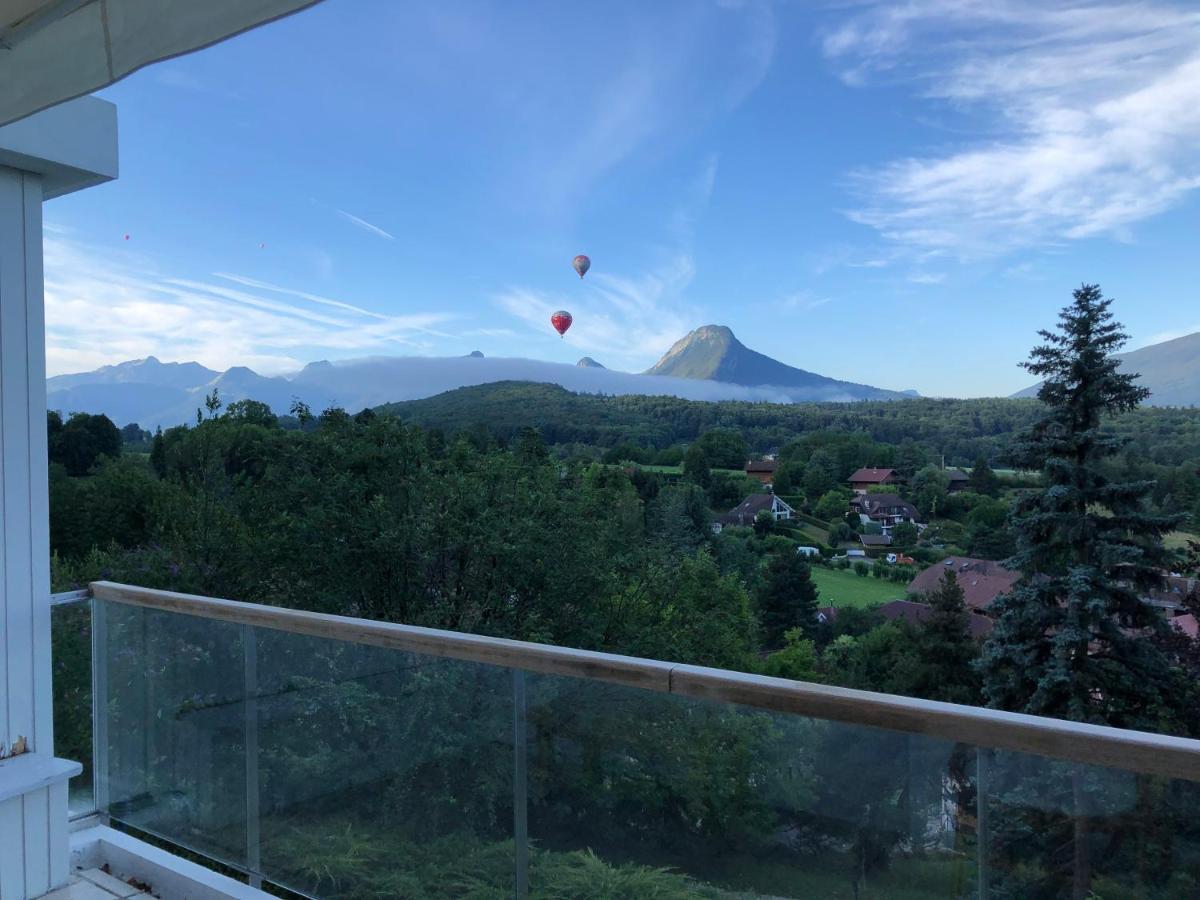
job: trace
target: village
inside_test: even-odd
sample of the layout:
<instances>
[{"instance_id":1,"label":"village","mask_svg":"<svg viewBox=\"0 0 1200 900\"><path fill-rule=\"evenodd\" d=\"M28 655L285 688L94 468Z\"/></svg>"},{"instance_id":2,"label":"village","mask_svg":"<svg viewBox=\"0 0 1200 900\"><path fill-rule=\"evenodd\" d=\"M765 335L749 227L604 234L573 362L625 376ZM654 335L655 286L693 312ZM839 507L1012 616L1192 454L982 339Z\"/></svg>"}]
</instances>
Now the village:
<instances>
[{"instance_id":1,"label":"village","mask_svg":"<svg viewBox=\"0 0 1200 900\"><path fill-rule=\"evenodd\" d=\"M833 624L842 608L869 608L884 621L903 621L916 626L930 617L931 608L925 597L937 589L947 573L954 574L969 613L969 634L978 640L986 639L993 629L992 604L1016 585L1021 574L1005 566L1003 560L966 555L941 538L937 520L922 516L915 504L905 497L913 488L894 468L859 467L846 481L844 523L826 522L800 509L802 498L793 497L791 503L773 490L779 463L773 453L745 462L743 473L762 487L728 511L713 518L710 529L715 537L738 527L772 531L798 541L795 552L813 563L812 577L820 592L819 622ZM1142 602L1159 610L1172 628L1193 640L1200 636L1200 622L1183 601L1197 590L1197 578L1164 571L1161 589L1144 593ZM966 493L973 488L972 474L960 468L944 468L947 494Z\"/></svg>"}]
</instances>

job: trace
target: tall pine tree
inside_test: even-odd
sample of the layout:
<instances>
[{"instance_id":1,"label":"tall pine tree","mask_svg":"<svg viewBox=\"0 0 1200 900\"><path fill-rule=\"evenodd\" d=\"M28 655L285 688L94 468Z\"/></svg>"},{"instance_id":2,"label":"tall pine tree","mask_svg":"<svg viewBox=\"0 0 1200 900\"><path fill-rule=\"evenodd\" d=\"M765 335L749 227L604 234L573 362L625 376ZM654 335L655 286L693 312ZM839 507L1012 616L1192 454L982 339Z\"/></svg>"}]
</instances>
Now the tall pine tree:
<instances>
[{"instance_id":1,"label":"tall pine tree","mask_svg":"<svg viewBox=\"0 0 1200 900\"><path fill-rule=\"evenodd\" d=\"M1143 633L1165 627L1159 613L1139 599L1150 589L1160 585L1170 558L1160 539L1178 523L1178 517L1154 515L1146 511L1153 481L1116 482L1109 477L1106 462L1120 453L1124 442L1102 430L1105 418L1134 409L1150 394L1111 357L1127 340L1097 285L1085 285L1075 291L1073 303L1062 311L1057 332L1039 332L1046 342L1034 349L1023 367L1044 380L1037 396L1047 406L1045 416L1015 442L1010 459L1015 468L1042 472L1043 486L1022 495L1015 504L1011 522L1019 543L1012 563L1024 576L1013 591L995 602L996 627L983 655L984 692L990 706L1077 721L1155 730L1169 727L1168 662Z\"/></svg>"}]
</instances>

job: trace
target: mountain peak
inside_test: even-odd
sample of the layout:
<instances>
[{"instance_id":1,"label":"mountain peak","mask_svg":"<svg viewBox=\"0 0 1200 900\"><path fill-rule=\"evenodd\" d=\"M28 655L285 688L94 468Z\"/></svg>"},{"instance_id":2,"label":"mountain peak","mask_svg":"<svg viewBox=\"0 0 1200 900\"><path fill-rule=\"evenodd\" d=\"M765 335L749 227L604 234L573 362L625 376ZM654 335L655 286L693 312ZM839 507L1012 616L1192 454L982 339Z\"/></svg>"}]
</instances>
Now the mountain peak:
<instances>
[{"instance_id":1,"label":"mountain peak","mask_svg":"<svg viewBox=\"0 0 1200 900\"><path fill-rule=\"evenodd\" d=\"M604 369L605 367L590 356L585 356L576 363L576 366L582 368L597 368Z\"/></svg>"},{"instance_id":2,"label":"mountain peak","mask_svg":"<svg viewBox=\"0 0 1200 900\"><path fill-rule=\"evenodd\" d=\"M721 325L706 325L695 329L674 344L646 374L709 380L748 386L767 385L816 391L828 395L828 399L883 399L902 396L895 392L833 379L785 364L748 348L739 341L729 327Z\"/></svg>"}]
</instances>

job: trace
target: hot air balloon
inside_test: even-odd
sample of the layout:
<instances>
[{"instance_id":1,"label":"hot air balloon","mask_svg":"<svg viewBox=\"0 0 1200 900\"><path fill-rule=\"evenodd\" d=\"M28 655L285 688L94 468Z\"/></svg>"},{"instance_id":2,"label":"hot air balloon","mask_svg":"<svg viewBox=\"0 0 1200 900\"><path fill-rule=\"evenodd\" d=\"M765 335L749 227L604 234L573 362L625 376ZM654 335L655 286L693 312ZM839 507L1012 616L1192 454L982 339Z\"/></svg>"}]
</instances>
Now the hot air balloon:
<instances>
[{"instance_id":1,"label":"hot air balloon","mask_svg":"<svg viewBox=\"0 0 1200 900\"><path fill-rule=\"evenodd\" d=\"M558 310L551 315L550 320L552 325L562 338L573 323L573 318L570 312L563 310Z\"/></svg>"},{"instance_id":2,"label":"hot air balloon","mask_svg":"<svg viewBox=\"0 0 1200 900\"><path fill-rule=\"evenodd\" d=\"M124 240L126 241L130 240L130 234L126 233L125 235L124 233Z\"/></svg>"},{"instance_id":3,"label":"hot air balloon","mask_svg":"<svg viewBox=\"0 0 1200 900\"><path fill-rule=\"evenodd\" d=\"M574 257L572 261L572 266L579 276L581 280L590 268L591 262L588 256L580 254Z\"/></svg>"}]
</instances>

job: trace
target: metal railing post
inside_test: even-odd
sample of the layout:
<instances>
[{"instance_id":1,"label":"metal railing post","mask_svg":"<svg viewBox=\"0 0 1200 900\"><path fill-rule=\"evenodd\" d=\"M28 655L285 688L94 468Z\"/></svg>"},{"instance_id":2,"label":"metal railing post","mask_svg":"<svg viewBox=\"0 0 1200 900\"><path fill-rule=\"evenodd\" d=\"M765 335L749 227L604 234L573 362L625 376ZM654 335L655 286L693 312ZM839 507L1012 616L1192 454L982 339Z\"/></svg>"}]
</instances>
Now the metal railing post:
<instances>
[{"instance_id":1,"label":"metal railing post","mask_svg":"<svg viewBox=\"0 0 1200 900\"><path fill-rule=\"evenodd\" d=\"M982 900L987 900L990 894L989 875L989 828L987 798L987 790L989 778L989 756L990 752L987 748L977 747L976 752L976 799L977 865L978 897Z\"/></svg>"},{"instance_id":2,"label":"metal railing post","mask_svg":"<svg viewBox=\"0 0 1200 900\"><path fill-rule=\"evenodd\" d=\"M95 809L107 823L110 803L108 753L109 748L108 729L108 646L106 607L104 601L93 598L91 602L92 672L92 747L93 797Z\"/></svg>"},{"instance_id":3,"label":"metal railing post","mask_svg":"<svg viewBox=\"0 0 1200 900\"><path fill-rule=\"evenodd\" d=\"M525 674L522 670L513 669L514 726L513 730L514 750L514 853L515 875L514 895L517 900L526 900L528 893L528 855L527 732Z\"/></svg>"},{"instance_id":4,"label":"metal railing post","mask_svg":"<svg viewBox=\"0 0 1200 900\"><path fill-rule=\"evenodd\" d=\"M242 625L242 636L244 663L245 786L246 796L246 867L248 871L250 886L261 889L260 806L259 773L259 726L257 700L258 688L256 631L252 625Z\"/></svg>"}]
</instances>

